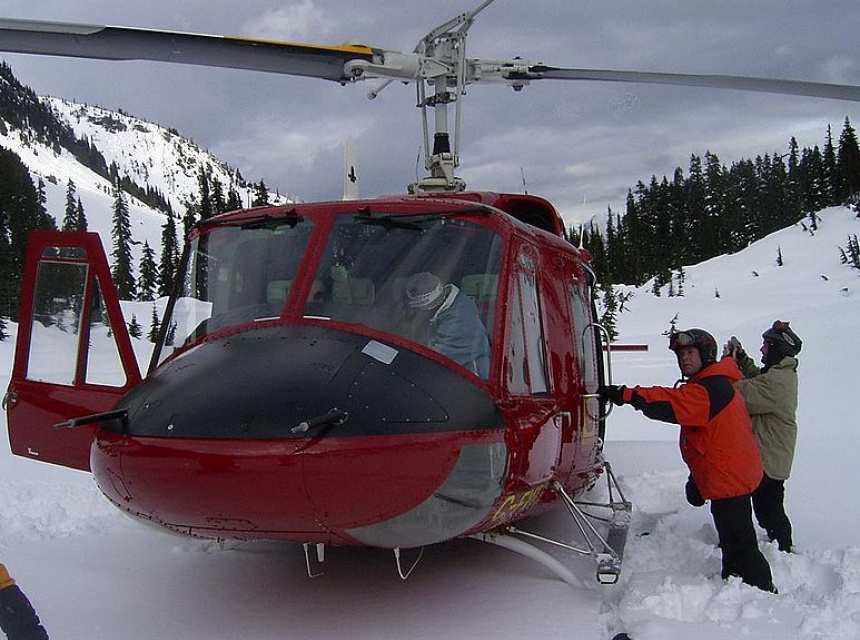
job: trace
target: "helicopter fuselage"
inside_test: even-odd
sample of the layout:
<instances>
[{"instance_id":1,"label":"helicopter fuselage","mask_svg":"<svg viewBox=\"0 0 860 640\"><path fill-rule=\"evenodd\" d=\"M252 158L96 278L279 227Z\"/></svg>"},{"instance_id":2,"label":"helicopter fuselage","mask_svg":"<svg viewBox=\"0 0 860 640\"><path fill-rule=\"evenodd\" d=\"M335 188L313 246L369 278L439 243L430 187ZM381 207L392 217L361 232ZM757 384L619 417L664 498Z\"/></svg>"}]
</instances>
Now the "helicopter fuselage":
<instances>
[{"instance_id":1,"label":"helicopter fuselage","mask_svg":"<svg viewBox=\"0 0 860 640\"><path fill-rule=\"evenodd\" d=\"M139 376L103 254L94 234L38 233L31 242L16 363L8 398L10 441L16 454L91 471L104 495L125 512L179 533L219 539L261 539L392 548L416 547L498 528L551 506L557 498L554 482L573 495L591 486L602 471L600 409L593 395L601 379L600 345L595 333L588 256L565 241L560 219L549 203L533 196L463 193L270 207L239 211L202 222L191 234L146 377ZM454 335L455 347L445 344L456 324L445 320L460 295L462 308L478 317L486 366L477 366L470 340ZM406 301L411 276L428 272L445 284L444 302L431 309L415 308ZM40 355L62 343L74 358L67 379L47 374ZM110 383L100 364L111 348L125 371L119 383Z\"/></svg>"}]
</instances>

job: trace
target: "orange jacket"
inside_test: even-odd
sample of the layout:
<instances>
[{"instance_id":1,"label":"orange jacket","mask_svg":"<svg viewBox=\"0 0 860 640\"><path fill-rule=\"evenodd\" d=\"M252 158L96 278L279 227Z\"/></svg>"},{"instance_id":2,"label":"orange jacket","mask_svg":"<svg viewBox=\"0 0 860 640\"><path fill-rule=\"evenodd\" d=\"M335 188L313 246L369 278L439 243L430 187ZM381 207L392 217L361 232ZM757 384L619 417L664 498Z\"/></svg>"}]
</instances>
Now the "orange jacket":
<instances>
[{"instance_id":1,"label":"orange jacket","mask_svg":"<svg viewBox=\"0 0 860 640\"><path fill-rule=\"evenodd\" d=\"M736 497L749 494L758 487L763 474L761 457L743 399L734 389L733 383L742 378L734 358L727 357L704 368L685 384L677 388L657 387L636 387L624 390L624 400L650 418L681 425L680 448L682 456L703 497L709 500Z\"/></svg>"}]
</instances>

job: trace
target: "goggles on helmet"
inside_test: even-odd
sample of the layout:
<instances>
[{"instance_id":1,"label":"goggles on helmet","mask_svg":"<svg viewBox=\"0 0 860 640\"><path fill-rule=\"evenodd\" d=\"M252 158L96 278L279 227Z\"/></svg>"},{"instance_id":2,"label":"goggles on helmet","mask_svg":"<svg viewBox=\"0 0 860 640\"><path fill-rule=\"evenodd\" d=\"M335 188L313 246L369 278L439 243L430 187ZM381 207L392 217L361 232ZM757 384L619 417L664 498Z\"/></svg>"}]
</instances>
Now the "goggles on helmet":
<instances>
[{"instance_id":1,"label":"goggles on helmet","mask_svg":"<svg viewBox=\"0 0 860 640\"><path fill-rule=\"evenodd\" d=\"M675 351L682 347L691 346L696 344L696 337L685 331L672 333L670 337L669 348L674 351Z\"/></svg>"},{"instance_id":2,"label":"goggles on helmet","mask_svg":"<svg viewBox=\"0 0 860 640\"><path fill-rule=\"evenodd\" d=\"M696 348L699 352L703 365L706 366L716 362L716 342L712 335L701 329L690 329L674 332L670 335L669 348L677 354L682 348L689 347Z\"/></svg>"}]
</instances>

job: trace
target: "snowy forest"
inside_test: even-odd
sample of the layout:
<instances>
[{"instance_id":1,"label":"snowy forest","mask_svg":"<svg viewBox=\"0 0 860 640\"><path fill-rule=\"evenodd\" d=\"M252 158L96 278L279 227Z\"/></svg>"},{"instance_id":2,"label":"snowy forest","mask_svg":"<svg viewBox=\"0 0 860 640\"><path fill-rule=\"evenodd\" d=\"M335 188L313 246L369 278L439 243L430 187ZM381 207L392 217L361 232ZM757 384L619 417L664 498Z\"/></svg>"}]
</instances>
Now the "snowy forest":
<instances>
[{"instance_id":1,"label":"snowy forest","mask_svg":"<svg viewBox=\"0 0 860 640\"><path fill-rule=\"evenodd\" d=\"M818 228L818 211L826 207L848 205L860 213L860 149L855 131L847 116L837 142L830 127L826 131L823 145L800 149L795 138L791 138L786 154L776 152L738 161L726 167L714 153L706 152L703 157L692 155L686 175L681 167L676 168L672 178L652 176L648 185L641 181L628 193L624 214L609 210L604 224L595 222L580 230L571 229L575 244L581 243L593 254L598 281L605 287L612 284L641 285L653 277L656 295L667 284L683 287L683 266L697 264L719 255L735 253L775 231L799 223L813 234ZM850 256L852 243L856 246L856 238L849 238L847 252Z\"/></svg>"}]
</instances>

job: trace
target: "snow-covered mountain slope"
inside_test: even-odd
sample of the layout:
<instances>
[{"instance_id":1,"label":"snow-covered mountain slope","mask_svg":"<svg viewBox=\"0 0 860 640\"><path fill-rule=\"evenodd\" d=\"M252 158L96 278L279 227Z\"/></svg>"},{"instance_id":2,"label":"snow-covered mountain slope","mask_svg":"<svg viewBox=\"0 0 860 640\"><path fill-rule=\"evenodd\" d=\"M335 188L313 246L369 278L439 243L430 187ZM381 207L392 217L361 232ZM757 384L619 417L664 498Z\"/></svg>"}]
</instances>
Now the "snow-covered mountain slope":
<instances>
[{"instance_id":1,"label":"snow-covered mountain slope","mask_svg":"<svg viewBox=\"0 0 860 640\"><path fill-rule=\"evenodd\" d=\"M79 137L85 137L100 150L108 165L114 163L135 182L142 186L149 185L156 188L168 197L175 212L182 213L187 201L198 198L198 172L208 167L213 177L221 183L225 192L231 189L241 193L246 204L253 194L237 170L188 139L181 136L176 130L149 123L129 115L49 97L43 100L53 108L60 119L70 125Z\"/></svg>"},{"instance_id":2,"label":"snow-covered mountain slope","mask_svg":"<svg viewBox=\"0 0 860 640\"><path fill-rule=\"evenodd\" d=\"M121 176L128 175L139 187L155 189L168 200L176 216L184 215L187 203L198 200L199 187L198 176L201 169L210 169L212 177L222 183L225 193L231 188L236 190L245 204L253 198L253 187L244 184L238 172L223 161L175 131L125 114L55 98L42 97L41 101L54 111L60 121L67 123L79 138L85 138L101 152L108 166L115 162ZM4 123L0 130L0 145L16 153L30 170L35 184L40 178L44 181L48 212L61 224L64 213L69 180L73 181L91 230L99 232L109 255L113 199L111 183L82 164L64 148L46 146L36 140L29 132ZM166 215L129 196L128 200L136 261L143 243L148 242L158 255L161 245L161 229ZM286 202L285 197L270 193L270 201L274 203Z\"/></svg>"}]
</instances>

